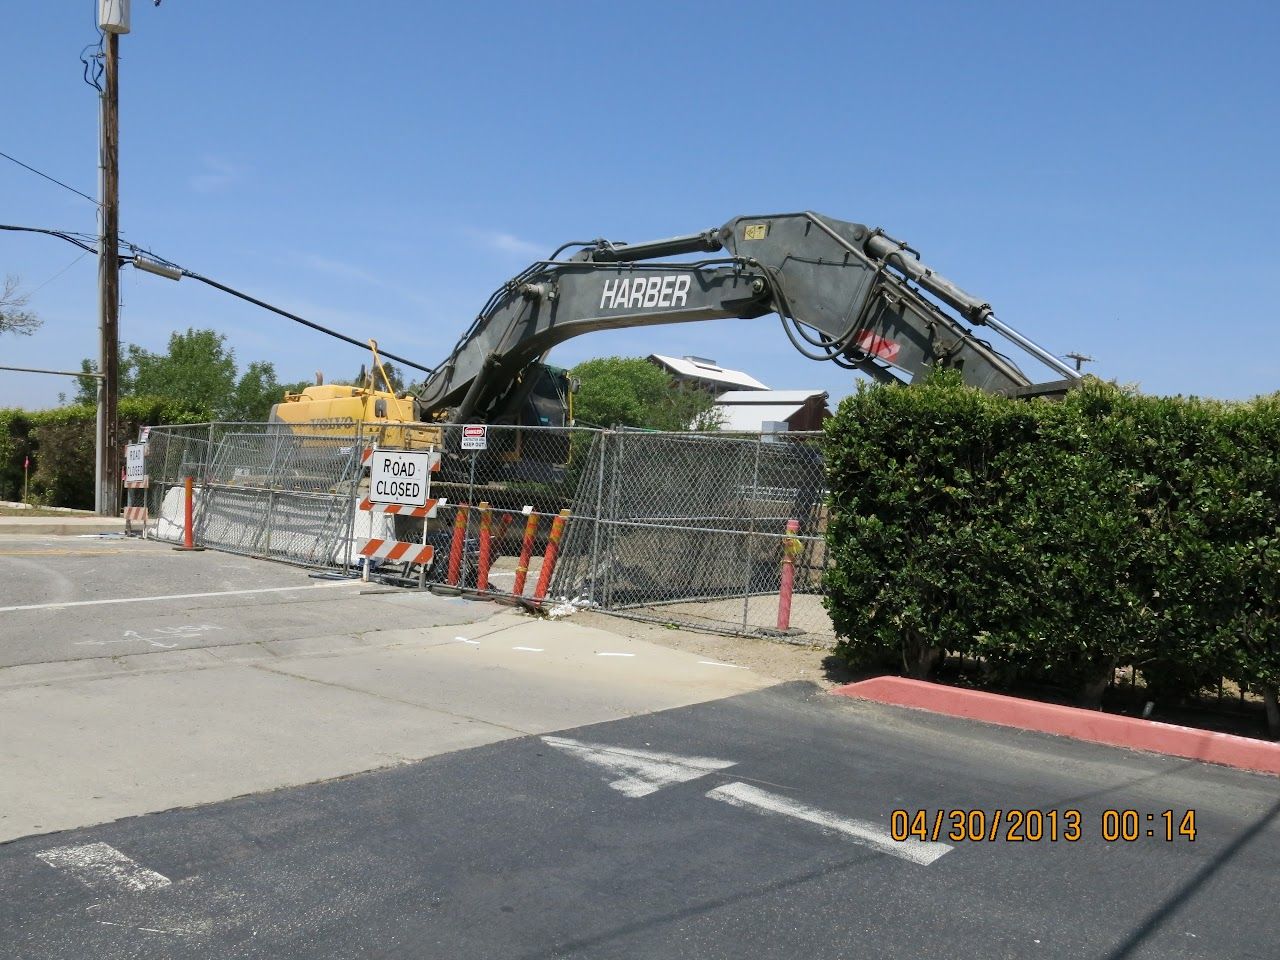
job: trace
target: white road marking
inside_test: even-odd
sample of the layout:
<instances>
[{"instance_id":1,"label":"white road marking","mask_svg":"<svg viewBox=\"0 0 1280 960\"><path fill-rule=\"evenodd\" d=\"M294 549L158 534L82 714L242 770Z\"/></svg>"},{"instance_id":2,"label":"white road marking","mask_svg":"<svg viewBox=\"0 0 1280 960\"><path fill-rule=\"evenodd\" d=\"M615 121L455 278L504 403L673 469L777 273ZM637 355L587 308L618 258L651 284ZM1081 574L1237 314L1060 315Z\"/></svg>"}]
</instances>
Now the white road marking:
<instances>
[{"instance_id":1,"label":"white road marking","mask_svg":"<svg viewBox=\"0 0 1280 960\"><path fill-rule=\"evenodd\" d=\"M333 582L301 586L263 588L158 596L153 596L77 601L0 607L0 613L30 610L59 609L77 607L192 599L299 591L307 591L362 584L359 580Z\"/></svg>"},{"instance_id":2,"label":"white road marking","mask_svg":"<svg viewBox=\"0 0 1280 960\"><path fill-rule=\"evenodd\" d=\"M95 640L79 641L75 645L89 645L102 646L118 643L143 642L157 648L170 649L176 647L176 643L163 643L165 639L177 640L196 637L206 632L222 630L220 626L209 624L198 624L155 628L156 636L144 636L133 630L125 631L119 640Z\"/></svg>"},{"instance_id":3,"label":"white road marking","mask_svg":"<svg viewBox=\"0 0 1280 960\"><path fill-rule=\"evenodd\" d=\"M142 866L115 848L104 842L96 842L91 844L50 848L37 853L37 857L53 868L66 871L85 885L95 889L113 889L140 892L169 886L171 881L162 874Z\"/></svg>"},{"instance_id":4,"label":"white road marking","mask_svg":"<svg viewBox=\"0 0 1280 960\"><path fill-rule=\"evenodd\" d=\"M930 864L954 848L950 844L938 842L928 843L913 839L899 842L892 839L890 833L875 823L845 818L764 790L739 782L733 782L710 790L705 796L734 806L763 813L787 816L810 823L824 830L839 833L858 843L898 858L922 865Z\"/></svg>"},{"instance_id":5,"label":"white road marking","mask_svg":"<svg viewBox=\"0 0 1280 960\"><path fill-rule=\"evenodd\" d=\"M471 640L464 637L458 636L454 638L455 641L460 642L471 645L480 645L480 641Z\"/></svg>"},{"instance_id":6,"label":"white road marking","mask_svg":"<svg viewBox=\"0 0 1280 960\"><path fill-rule=\"evenodd\" d=\"M703 757L695 757L587 743L567 738L544 736L541 741L619 776L608 785L629 797L641 797L655 792L663 787L696 779L722 769L734 766L735 762Z\"/></svg>"},{"instance_id":7,"label":"white road marking","mask_svg":"<svg viewBox=\"0 0 1280 960\"><path fill-rule=\"evenodd\" d=\"M744 669L746 668L739 665L712 661L699 661L699 664L712 666L723 667L738 669Z\"/></svg>"},{"instance_id":8,"label":"white road marking","mask_svg":"<svg viewBox=\"0 0 1280 960\"><path fill-rule=\"evenodd\" d=\"M596 656L607 657L634 657L637 655L633 653L611 652L599 652Z\"/></svg>"},{"instance_id":9,"label":"white road marking","mask_svg":"<svg viewBox=\"0 0 1280 960\"><path fill-rule=\"evenodd\" d=\"M535 652L544 652L544 648L536 648L524 646L515 646L511 649L518 651Z\"/></svg>"}]
</instances>

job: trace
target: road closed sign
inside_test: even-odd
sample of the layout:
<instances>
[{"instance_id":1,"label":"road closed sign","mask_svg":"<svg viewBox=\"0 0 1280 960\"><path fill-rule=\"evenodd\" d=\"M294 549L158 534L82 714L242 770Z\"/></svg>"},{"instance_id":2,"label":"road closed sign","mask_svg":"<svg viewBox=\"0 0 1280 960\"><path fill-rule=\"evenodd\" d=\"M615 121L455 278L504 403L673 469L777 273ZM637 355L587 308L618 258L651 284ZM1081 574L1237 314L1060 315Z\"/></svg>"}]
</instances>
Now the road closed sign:
<instances>
[{"instance_id":1,"label":"road closed sign","mask_svg":"<svg viewBox=\"0 0 1280 960\"><path fill-rule=\"evenodd\" d=\"M461 443L461 450L483 451L487 449L487 425L464 425Z\"/></svg>"},{"instance_id":2,"label":"road closed sign","mask_svg":"<svg viewBox=\"0 0 1280 960\"><path fill-rule=\"evenodd\" d=\"M407 451L375 449L370 459L370 483L369 498L373 503L396 504L412 506L425 506L429 495L431 469L433 454L428 451Z\"/></svg>"},{"instance_id":3,"label":"road closed sign","mask_svg":"<svg viewBox=\"0 0 1280 960\"><path fill-rule=\"evenodd\" d=\"M147 479L147 475L145 463L146 443L126 444L126 462L125 481L139 483Z\"/></svg>"}]
</instances>

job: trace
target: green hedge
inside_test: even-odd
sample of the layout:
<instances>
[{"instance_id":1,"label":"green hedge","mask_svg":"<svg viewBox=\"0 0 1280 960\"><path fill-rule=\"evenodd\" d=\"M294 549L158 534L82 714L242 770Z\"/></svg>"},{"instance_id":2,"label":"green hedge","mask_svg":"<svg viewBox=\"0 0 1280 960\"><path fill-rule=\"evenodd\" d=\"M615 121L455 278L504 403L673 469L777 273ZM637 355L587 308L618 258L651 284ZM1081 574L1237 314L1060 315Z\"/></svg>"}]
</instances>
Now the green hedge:
<instances>
[{"instance_id":1,"label":"green hedge","mask_svg":"<svg viewBox=\"0 0 1280 960\"><path fill-rule=\"evenodd\" d=\"M843 402L825 429L830 491L828 604L839 638L837 651L854 663L888 666L926 677L943 651L979 658L996 686L1032 679L1074 689L1094 703L1117 666L1136 666L1159 697L1182 697L1226 678L1265 693L1272 711L1280 669L1280 394L1245 403L1150 397L1090 379L1061 402L1012 400L965 388L954 374L942 374L912 389L867 387Z\"/></svg>"},{"instance_id":2,"label":"green hedge","mask_svg":"<svg viewBox=\"0 0 1280 960\"><path fill-rule=\"evenodd\" d=\"M20 500L23 493L23 460L30 456L30 500L36 503L69 507L92 508L94 499L94 461L96 410L93 406L76 405L41 411L0 408L0 500ZM191 409L183 403L165 398L145 397L127 397L119 400L120 437L130 440L136 437L141 425L201 422L205 411Z\"/></svg>"}]
</instances>

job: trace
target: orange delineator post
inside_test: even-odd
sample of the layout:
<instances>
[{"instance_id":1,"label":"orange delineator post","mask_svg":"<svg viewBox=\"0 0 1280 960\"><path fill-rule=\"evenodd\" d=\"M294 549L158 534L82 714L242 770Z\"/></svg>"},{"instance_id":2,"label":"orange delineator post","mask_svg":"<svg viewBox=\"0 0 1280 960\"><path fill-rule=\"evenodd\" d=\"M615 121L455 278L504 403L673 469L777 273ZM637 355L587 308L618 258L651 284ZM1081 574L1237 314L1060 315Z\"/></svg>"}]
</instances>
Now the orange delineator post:
<instances>
[{"instance_id":1,"label":"orange delineator post","mask_svg":"<svg viewBox=\"0 0 1280 960\"><path fill-rule=\"evenodd\" d=\"M523 594L533 546L539 522L538 514L531 512L528 517L526 524L513 587L513 594L519 596Z\"/></svg>"},{"instance_id":2,"label":"orange delineator post","mask_svg":"<svg viewBox=\"0 0 1280 960\"><path fill-rule=\"evenodd\" d=\"M190 550L194 548L193 504L194 492L194 478L188 474L184 481L184 549Z\"/></svg>"},{"instance_id":3,"label":"orange delineator post","mask_svg":"<svg viewBox=\"0 0 1280 960\"><path fill-rule=\"evenodd\" d=\"M794 581L794 570L795 556L801 551L801 543L796 535L800 525L797 519L789 519L786 523L783 541L783 552L780 590L776 626L779 631L789 631Z\"/></svg>"},{"instance_id":4,"label":"orange delineator post","mask_svg":"<svg viewBox=\"0 0 1280 960\"><path fill-rule=\"evenodd\" d=\"M446 580L449 585L456 586L459 580L462 554L469 509L468 504L458 504L456 513L450 550Z\"/></svg>"},{"instance_id":5,"label":"orange delineator post","mask_svg":"<svg viewBox=\"0 0 1280 960\"><path fill-rule=\"evenodd\" d=\"M549 584L558 551L559 542L563 534L565 524L570 514L570 510L562 509L553 521L547 546L533 598L535 602L541 603L545 597Z\"/></svg>"},{"instance_id":6,"label":"orange delineator post","mask_svg":"<svg viewBox=\"0 0 1280 960\"><path fill-rule=\"evenodd\" d=\"M204 547L196 547L194 540L194 480L193 476L186 476L184 480L184 518L183 545L173 547L174 550L183 551L202 551Z\"/></svg>"},{"instance_id":7,"label":"orange delineator post","mask_svg":"<svg viewBox=\"0 0 1280 960\"><path fill-rule=\"evenodd\" d=\"M478 506L480 520L479 539L478 572L476 589L482 591L487 590L489 586L488 580L490 567L491 535L491 512L489 503L482 501Z\"/></svg>"}]
</instances>

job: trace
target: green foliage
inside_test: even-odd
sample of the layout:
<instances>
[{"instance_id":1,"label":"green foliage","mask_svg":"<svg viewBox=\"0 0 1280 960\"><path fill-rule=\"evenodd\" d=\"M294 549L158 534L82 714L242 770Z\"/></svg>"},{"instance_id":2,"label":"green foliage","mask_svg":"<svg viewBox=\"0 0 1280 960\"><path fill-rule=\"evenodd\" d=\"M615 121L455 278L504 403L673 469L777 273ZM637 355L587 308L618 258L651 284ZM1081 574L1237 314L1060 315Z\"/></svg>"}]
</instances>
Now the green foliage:
<instances>
[{"instance_id":1,"label":"green foliage","mask_svg":"<svg viewBox=\"0 0 1280 960\"><path fill-rule=\"evenodd\" d=\"M282 399L283 389L276 379L273 363L256 361L250 363L237 382L220 419L236 421L264 421L268 419L271 406Z\"/></svg>"},{"instance_id":2,"label":"green foliage","mask_svg":"<svg viewBox=\"0 0 1280 960\"><path fill-rule=\"evenodd\" d=\"M172 332L166 353L153 353L135 344L126 345L120 356L120 397L165 397L187 411L202 411L205 420L256 421L267 419L271 405L281 399L283 391L277 380L274 365L268 362L250 362L243 375L239 375L234 352L225 346L225 336L210 329L189 328L184 332ZM97 381L89 377L79 377L74 404L96 404ZM84 373L97 372L97 364L87 359L81 362Z\"/></svg>"},{"instance_id":3,"label":"green foliage","mask_svg":"<svg viewBox=\"0 0 1280 960\"><path fill-rule=\"evenodd\" d=\"M0 410L0 499L18 500L22 497L23 458L31 458L30 497L32 502L50 505L91 508L94 500L94 449L96 426L96 407L87 405L74 405L43 411ZM121 398L118 407L121 437L134 438L142 425L202 422L203 409L193 409L167 398L147 397Z\"/></svg>"},{"instance_id":4,"label":"green foliage","mask_svg":"<svg viewBox=\"0 0 1280 960\"><path fill-rule=\"evenodd\" d=\"M942 650L982 658L994 682L1030 679L1072 688L1094 701L1116 666L1136 666L1159 697L1182 697L1226 677L1246 685L1274 688L1280 677L1280 395L1236 405L1196 399L1147 397L1090 379L1061 402L1011 400L965 388L955 375L942 374L913 389L867 387L844 401L825 429L830 492L828 602L844 657L859 663L891 664L924 677Z\"/></svg>"},{"instance_id":5,"label":"green foliage","mask_svg":"<svg viewBox=\"0 0 1280 960\"><path fill-rule=\"evenodd\" d=\"M604 357L585 361L573 368L570 375L581 380L581 388L574 398L574 417L579 424L603 426L627 426L659 430L680 431L694 427L713 429L716 425L713 414L714 397L702 391L674 388L667 374L643 358Z\"/></svg>"}]
</instances>

